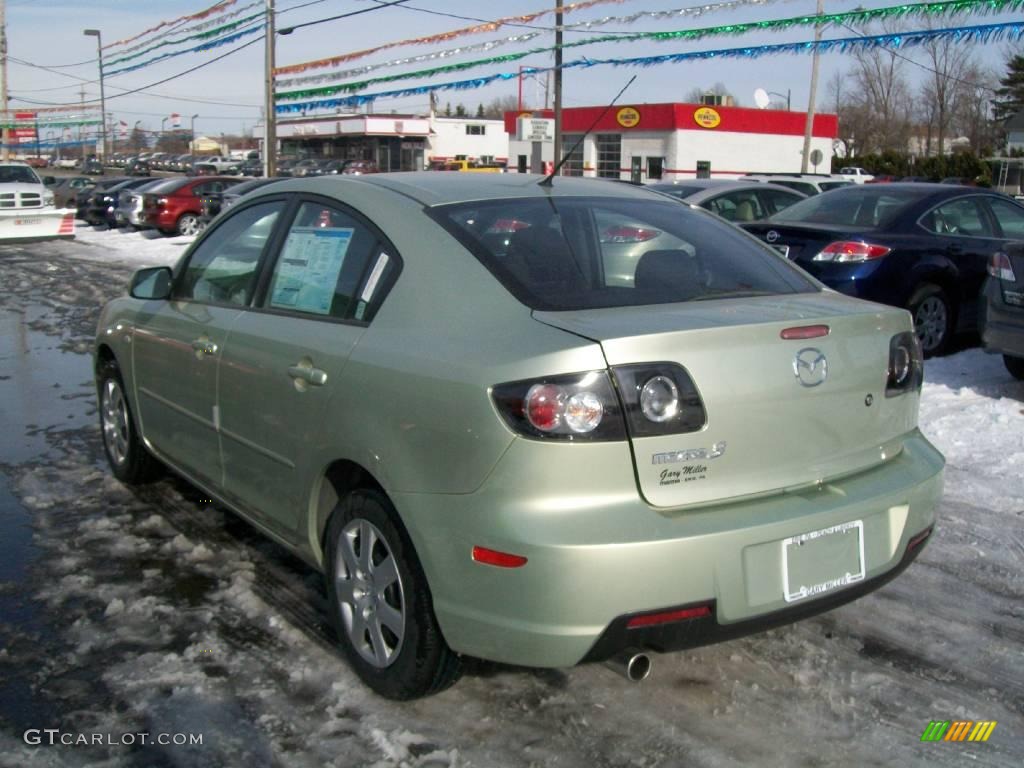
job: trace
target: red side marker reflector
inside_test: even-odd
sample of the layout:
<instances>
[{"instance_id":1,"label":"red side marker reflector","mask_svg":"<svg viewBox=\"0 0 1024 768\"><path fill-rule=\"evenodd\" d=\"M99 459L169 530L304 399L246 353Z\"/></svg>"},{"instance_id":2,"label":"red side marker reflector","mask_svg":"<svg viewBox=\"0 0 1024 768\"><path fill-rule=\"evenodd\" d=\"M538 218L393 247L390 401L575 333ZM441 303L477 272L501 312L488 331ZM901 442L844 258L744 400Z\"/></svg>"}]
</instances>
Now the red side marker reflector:
<instances>
[{"instance_id":1,"label":"red side marker reflector","mask_svg":"<svg viewBox=\"0 0 1024 768\"><path fill-rule=\"evenodd\" d=\"M907 552L912 551L922 544L929 538L933 531L933 526L931 526L909 540L907 547Z\"/></svg>"},{"instance_id":2,"label":"red side marker reflector","mask_svg":"<svg viewBox=\"0 0 1024 768\"><path fill-rule=\"evenodd\" d=\"M781 331L780 335L782 339L791 340L799 340L823 337L829 335L830 329L828 325L808 325L788 328Z\"/></svg>"},{"instance_id":3,"label":"red side marker reflector","mask_svg":"<svg viewBox=\"0 0 1024 768\"><path fill-rule=\"evenodd\" d=\"M695 607L666 612L637 616L630 619L627 623L627 629L636 628L704 617L711 615L711 608L708 604Z\"/></svg>"},{"instance_id":4,"label":"red side marker reflector","mask_svg":"<svg viewBox=\"0 0 1024 768\"><path fill-rule=\"evenodd\" d=\"M477 562L504 568L517 568L527 564L527 558L522 556L502 552L478 546L474 546L472 550L472 559Z\"/></svg>"}]
</instances>

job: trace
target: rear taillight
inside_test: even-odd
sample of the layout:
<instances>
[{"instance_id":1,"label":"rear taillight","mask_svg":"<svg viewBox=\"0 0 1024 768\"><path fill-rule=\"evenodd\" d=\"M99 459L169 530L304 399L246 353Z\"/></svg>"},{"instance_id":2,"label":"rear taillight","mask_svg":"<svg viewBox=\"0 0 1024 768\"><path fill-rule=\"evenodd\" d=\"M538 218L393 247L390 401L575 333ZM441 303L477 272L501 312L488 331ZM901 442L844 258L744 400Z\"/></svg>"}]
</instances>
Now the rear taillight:
<instances>
[{"instance_id":1,"label":"rear taillight","mask_svg":"<svg viewBox=\"0 0 1024 768\"><path fill-rule=\"evenodd\" d=\"M503 419L516 432L524 436L543 439L606 441L624 440L626 436L620 406L606 371L594 371L585 373L506 383L492 387L492 398Z\"/></svg>"},{"instance_id":2,"label":"rear taillight","mask_svg":"<svg viewBox=\"0 0 1024 768\"><path fill-rule=\"evenodd\" d=\"M998 279L1009 282L1016 282L1016 276L1012 264L1008 255L1004 252L996 252L990 256L987 268L987 273L991 276Z\"/></svg>"},{"instance_id":3,"label":"rear taillight","mask_svg":"<svg viewBox=\"0 0 1024 768\"><path fill-rule=\"evenodd\" d=\"M168 198L164 197L158 197L155 202L157 206L166 206L169 202Z\"/></svg>"},{"instance_id":4,"label":"rear taillight","mask_svg":"<svg viewBox=\"0 0 1024 768\"><path fill-rule=\"evenodd\" d=\"M488 234L496 234L513 233L530 227L530 223L514 219L497 219L487 231Z\"/></svg>"},{"instance_id":5,"label":"rear taillight","mask_svg":"<svg viewBox=\"0 0 1024 768\"><path fill-rule=\"evenodd\" d=\"M830 244L814 257L812 261L857 262L871 260L883 257L891 252L891 248L884 246L857 241L838 241Z\"/></svg>"},{"instance_id":6,"label":"rear taillight","mask_svg":"<svg viewBox=\"0 0 1024 768\"><path fill-rule=\"evenodd\" d=\"M612 369L624 405L629 432L633 436L638 437L695 432L703 428L706 422L706 412L701 398L691 378L685 369L673 363L652 363L648 364L617 366Z\"/></svg>"},{"instance_id":7,"label":"rear taillight","mask_svg":"<svg viewBox=\"0 0 1024 768\"><path fill-rule=\"evenodd\" d=\"M893 336L890 342L888 373L885 392L886 397L893 397L911 391L920 391L923 380L923 357L920 342L915 332L905 332Z\"/></svg>"},{"instance_id":8,"label":"rear taillight","mask_svg":"<svg viewBox=\"0 0 1024 768\"><path fill-rule=\"evenodd\" d=\"M643 242L650 240L661 234L660 230L650 228L630 226L614 226L609 227L602 231L600 238L601 243L623 244Z\"/></svg>"}]
</instances>

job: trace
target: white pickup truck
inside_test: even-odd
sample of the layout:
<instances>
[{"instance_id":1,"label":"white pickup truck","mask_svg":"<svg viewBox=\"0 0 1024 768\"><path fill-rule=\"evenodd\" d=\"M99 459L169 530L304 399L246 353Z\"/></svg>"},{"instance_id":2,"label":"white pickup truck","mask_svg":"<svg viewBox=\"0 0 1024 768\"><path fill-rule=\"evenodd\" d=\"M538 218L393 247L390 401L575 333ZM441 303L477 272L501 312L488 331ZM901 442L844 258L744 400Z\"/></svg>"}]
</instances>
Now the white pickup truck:
<instances>
[{"instance_id":1,"label":"white pickup truck","mask_svg":"<svg viewBox=\"0 0 1024 768\"><path fill-rule=\"evenodd\" d=\"M198 165L202 164L211 165L216 169L217 173L227 173L238 168L242 161L226 156L212 155L207 156L201 155L193 155L193 165Z\"/></svg>"},{"instance_id":2,"label":"white pickup truck","mask_svg":"<svg viewBox=\"0 0 1024 768\"><path fill-rule=\"evenodd\" d=\"M844 178L860 184L873 180L874 176L870 174L864 169L860 167L844 167L840 169L840 175Z\"/></svg>"},{"instance_id":3,"label":"white pickup truck","mask_svg":"<svg viewBox=\"0 0 1024 768\"><path fill-rule=\"evenodd\" d=\"M57 209L54 204L54 193L47 188L33 169L26 164L18 162L0 162L0 243L4 242L65 237L74 237L74 209Z\"/></svg>"}]
</instances>

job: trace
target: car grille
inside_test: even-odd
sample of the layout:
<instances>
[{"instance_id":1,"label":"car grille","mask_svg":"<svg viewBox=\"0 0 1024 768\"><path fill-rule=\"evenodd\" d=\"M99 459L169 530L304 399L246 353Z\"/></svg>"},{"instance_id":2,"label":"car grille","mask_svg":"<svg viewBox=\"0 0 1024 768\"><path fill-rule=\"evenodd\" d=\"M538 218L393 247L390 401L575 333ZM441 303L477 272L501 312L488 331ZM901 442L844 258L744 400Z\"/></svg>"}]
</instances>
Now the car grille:
<instances>
[{"instance_id":1,"label":"car grille","mask_svg":"<svg viewBox=\"0 0 1024 768\"><path fill-rule=\"evenodd\" d=\"M2 192L0 195L0 209L8 209L39 208L43 207L42 195L37 192Z\"/></svg>"}]
</instances>

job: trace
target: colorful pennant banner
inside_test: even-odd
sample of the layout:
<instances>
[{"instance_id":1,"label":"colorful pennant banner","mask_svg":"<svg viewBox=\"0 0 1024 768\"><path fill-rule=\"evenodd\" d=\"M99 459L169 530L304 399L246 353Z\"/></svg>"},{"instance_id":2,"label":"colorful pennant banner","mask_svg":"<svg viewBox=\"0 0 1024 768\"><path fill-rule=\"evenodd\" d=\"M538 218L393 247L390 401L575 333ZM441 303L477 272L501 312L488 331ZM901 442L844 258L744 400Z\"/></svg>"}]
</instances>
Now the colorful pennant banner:
<instances>
[{"instance_id":1,"label":"colorful pennant banner","mask_svg":"<svg viewBox=\"0 0 1024 768\"><path fill-rule=\"evenodd\" d=\"M658 42L681 40L697 40L715 36L740 35L756 31L782 31L797 27L815 26L833 23L843 25L865 24L882 19L900 18L912 16L929 17L970 12L981 13L1009 12L1024 8L1024 0L940 0L936 2L905 4L896 6L821 15L808 15L783 19L773 19L703 28L673 31L636 33L631 35L605 35L562 44L563 49L609 42L633 42L639 40L650 40ZM544 47L483 59L462 62L410 72L372 78L343 84L276 93L275 100L281 101L307 99L362 90L367 87L406 79L430 77L491 65L520 60L532 55L550 53L556 47Z\"/></svg>"},{"instance_id":2,"label":"colorful pennant banner","mask_svg":"<svg viewBox=\"0 0 1024 768\"><path fill-rule=\"evenodd\" d=\"M368 49L310 62L276 68L274 74L292 74L306 71L309 69L331 67L382 51L407 45L429 44L447 41L461 36L498 31L502 26L513 24L526 24L546 16L555 14L557 9L550 8L518 16L503 17L492 21L442 33L388 43ZM585 0L565 5L561 12L566 14L609 3L621 4L626 0ZM760 2L772 2L776 0L756 0ZM753 4L755 0L750 0L749 4Z\"/></svg>"},{"instance_id":3,"label":"colorful pennant banner","mask_svg":"<svg viewBox=\"0 0 1024 768\"><path fill-rule=\"evenodd\" d=\"M155 26L129 38L125 38L108 44L103 48L106 49L132 42L152 33L167 27L176 27L189 21L204 19L219 13L236 4L239 0L224 0L197 13L185 15L169 21L163 21Z\"/></svg>"},{"instance_id":4,"label":"colorful pennant banner","mask_svg":"<svg viewBox=\"0 0 1024 768\"><path fill-rule=\"evenodd\" d=\"M265 16L265 12L259 12L204 32L195 33L190 36L163 40L135 53L105 62L108 67L136 59L160 48L184 44L192 40L206 40L237 29ZM159 57L146 63L153 63L161 59Z\"/></svg>"},{"instance_id":5,"label":"colorful pennant banner","mask_svg":"<svg viewBox=\"0 0 1024 768\"><path fill-rule=\"evenodd\" d=\"M163 34L189 34L209 30L208 35L216 37L216 28L230 20L234 19L255 8L265 8L265 0L258 0L253 3L200 23L168 30ZM122 55L147 47L160 37L155 37L125 48L112 55ZM112 46L104 46L105 49Z\"/></svg>"},{"instance_id":6,"label":"colorful pennant banner","mask_svg":"<svg viewBox=\"0 0 1024 768\"><path fill-rule=\"evenodd\" d=\"M1024 37L1024 22L1002 23L862 36L810 41L687 52L640 57L607 59L582 59L563 63L562 69L587 68L598 66L636 66L645 67L719 58L760 58L767 55L822 53L839 52L843 54L880 48L899 49L913 47L931 40L946 40L957 43L985 43L1005 40L1016 41ZM279 114L292 114L318 110L361 105L383 98L395 98L426 94L432 91L469 90L483 87L495 82L512 80L519 76L520 72L506 72L473 79L374 93L277 105L274 111ZM526 67L522 72L533 74L552 70L552 67Z\"/></svg>"},{"instance_id":7,"label":"colorful pennant banner","mask_svg":"<svg viewBox=\"0 0 1024 768\"><path fill-rule=\"evenodd\" d=\"M413 64L447 58L468 53L486 52L507 44L527 42L545 33L534 32L515 35L482 43L453 48L416 56L393 59L381 63L316 75L276 80L275 87L283 88L310 83L319 83L332 82L366 74L380 69Z\"/></svg>"},{"instance_id":8,"label":"colorful pennant banner","mask_svg":"<svg viewBox=\"0 0 1024 768\"><path fill-rule=\"evenodd\" d=\"M164 54L132 66L106 72L104 76L109 77L137 70L161 61L190 53L201 52L232 43L249 35L262 34L264 28L261 23L251 28L240 31L222 38L190 48Z\"/></svg>"}]
</instances>

